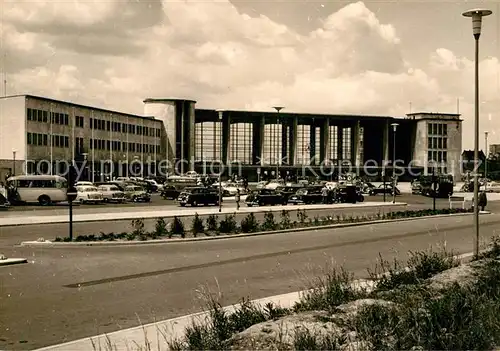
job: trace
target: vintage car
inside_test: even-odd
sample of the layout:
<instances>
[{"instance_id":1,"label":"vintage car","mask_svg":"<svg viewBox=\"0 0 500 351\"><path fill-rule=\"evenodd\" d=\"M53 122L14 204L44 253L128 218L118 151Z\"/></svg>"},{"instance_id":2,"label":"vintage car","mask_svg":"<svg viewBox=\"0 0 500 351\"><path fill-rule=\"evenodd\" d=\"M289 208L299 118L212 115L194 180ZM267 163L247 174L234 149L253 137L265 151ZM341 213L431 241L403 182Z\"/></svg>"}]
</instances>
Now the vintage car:
<instances>
[{"instance_id":1,"label":"vintage car","mask_svg":"<svg viewBox=\"0 0 500 351\"><path fill-rule=\"evenodd\" d=\"M127 185L124 189L124 193L127 200L134 202L149 202L151 201L151 197L149 193L141 186L137 185Z\"/></svg>"},{"instance_id":2,"label":"vintage car","mask_svg":"<svg viewBox=\"0 0 500 351\"><path fill-rule=\"evenodd\" d=\"M195 187L191 188L187 188L182 191L178 198L179 205L183 207L187 205L194 207L201 205L219 205L219 194L217 190L213 188L201 187Z\"/></svg>"},{"instance_id":3,"label":"vintage car","mask_svg":"<svg viewBox=\"0 0 500 351\"><path fill-rule=\"evenodd\" d=\"M288 198L288 203L297 204L316 204L321 203L323 199L322 194L323 186L309 186L302 189L300 189L293 195Z\"/></svg>"},{"instance_id":4,"label":"vintage car","mask_svg":"<svg viewBox=\"0 0 500 351\"><path fill-rule=\"evenodd\" d=\"M245 202L249 207L253 206L276 205L286 205L285 198L282 194L274 190L268 189L261 189L255 191L248 195Z\"/></svg>"},{"instance_id":5,"label":"vintage car","mask_svg":"<svg viewBox=\"0 0 500 351\"><path fill-rule=\"evenodd\" d=\"M181 192L176 186L172 185L169 185L165 184L160 194L161 195L163 199L170 199L174 200L178 198Z\"/></svg>"},{"instance_id":6,"label":"vintage car","mask_svg":"<svg viewBox=\"0 0 500 351\"><path fill-rule=\"evenodd\" d=\"M298 190L304 188L304 185L298 184L293 184L291 185L281 185L276 188L276 192L282 195L283 199L283 201L288 203L289 198L294 195L295 195Z\"/></svg>"},{"instance_id":7,"label":"vintage car","mask_svg":"<svg viewBox=\"0 0 500 351\"><path fill-rule=\"evenodd\" d=\"M7 191L4 187L0 186L0 209L7 209L10 207L10 203L7 198L8 198Z\"/></svg>"},{"instance_id":8,"label":"vintage car","mask_svg":"<svg viewBox=\"0 0 500 351\"><path fill-rule=\"evenodd\" d=\"M105 202L116 203L122 203L126 201L126 198L124 192L119 189L116 185L110 184L101 184L103 185L99 185L97 189L101 193L103 198Z\"/></svg>"},{"instance_id":9,"label":"vintage car","mask_svg":"<svg viewBox=\"0 0 500 351\"><path fill-rule=\"evenodd\" d=\"M94 203L92 204L102 203L104 200L102 195L95 186L78 186L76 187L77 191L77 196L75 200L77 202L79 202L83 204L88 203Z\"/></svg>"},{"instance_id":10,"label":"vintage car","mask_svg":"<svg viewBox=\"0 0 500 351\"><path fill-rule=\"evenodd\" d=\"M373 196L374 195L385 194L383 193L392 195L393 193L393 185L388 183L389 184L382 184L377 187L370 189L369 194L369 195ZM394 187L395 193L396 195L400 195L401 194L399 189L396 187Z\"/></svg>"}]
</instances>

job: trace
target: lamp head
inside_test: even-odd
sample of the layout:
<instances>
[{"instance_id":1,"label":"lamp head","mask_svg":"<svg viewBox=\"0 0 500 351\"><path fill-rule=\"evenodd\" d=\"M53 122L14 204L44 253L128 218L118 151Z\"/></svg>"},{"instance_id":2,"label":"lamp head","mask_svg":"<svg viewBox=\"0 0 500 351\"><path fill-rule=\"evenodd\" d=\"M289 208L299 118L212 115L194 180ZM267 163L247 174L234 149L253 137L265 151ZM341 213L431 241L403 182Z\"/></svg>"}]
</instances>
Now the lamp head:
<instances>
[{"instance_id":1,"label":"lamp head","mask_svg":"<svg viewBox=\"0 0 500 351\"><path fill-rule=\"evenodd\" d=\"M396 130L399 125L398 123L392 123L391 126L393 127L393 131L397 131Z\"/></svg>"},{"instance_id":2,"label":"lamp head","mask_svg":"<svg viewBox=\"0 0 500 351\"><path fill-rule=\"evenodd\" d=\"M274 107L273 107L278 113L283 109L285 108L281 106L276 106Z\"/></svg>"},{"instance_id":3,"label":"lamp head","mask_svg":"<svg viewBox=\"0 0 500 351\"><path fill-rule=\"evenodd\" d=\"M219 114L218 115L219 120L222 120L223 118L223 114L224 110L220 109L218 109L215 111Z\"/></svg>"},{"instance_id":4,"label":"lamp head","mask_svg":"<svg viewBox=\"0 0 500 351\"><path fill-rule=\"evenodd\" d=\"M492 10L482 9L474 9L467 11L462 14L465 17L471 17L472 19L473 33L476 38L479 38L481 31L482 21L482 17L487 16L492 14Z\"/></svg>"}]
</instances>

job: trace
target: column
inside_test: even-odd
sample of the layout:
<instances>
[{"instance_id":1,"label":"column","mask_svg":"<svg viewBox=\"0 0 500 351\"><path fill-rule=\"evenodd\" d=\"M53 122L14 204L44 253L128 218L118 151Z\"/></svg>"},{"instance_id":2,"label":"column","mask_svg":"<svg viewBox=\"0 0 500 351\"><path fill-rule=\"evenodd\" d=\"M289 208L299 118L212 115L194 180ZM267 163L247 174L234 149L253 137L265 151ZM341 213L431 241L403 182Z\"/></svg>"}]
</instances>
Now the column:
<instances>
[{"instance_id":1,"label":"column","mask_svg":"<svg viewBox=\"0 0 500 351\"><path fill-rule=\"evenodd\" d=\"M342 161L343 159L343 127L339 125L337 127L337 160Z\"/></svg>"},{"instance_id":2,"label":"column","mask_svg":"<svg viewBox=\"0 0 500 351\"><path fill-rule=\"evenodd\" d=\"M231 163L230 162L230 150L231 138L230 127L231 125L230 116L227 112L223 114L222 125L222 148L223 162L227 164Z\"/></svg>"},{"instance_id":3,"label":"column","mask_svg":"<svg viewBox=\"0 0 500 351\"><path fill-rule=\"evenodd\" d=\"M354 123L351 130L352 150L351 159L352 162L355 167L359 167L360 163L359 152L359 144L360 140L359 136L360 132L360 124L359 120L358 120L354 122Z\"/></svg>"},{"instance_id":4,"label":"column","mask_svg":"<svg viewBox=\"0 0 500 351\"><path fill-rule=\"evenodd\" d=\"M387 120L384 124L383 129L383 141L382 145L383 149L382 151L383 155L383 162L387 162L389 159L389 124Z\"/></svg>"},{"instance_id":5,"label":"column","mask_svg":"<svg viewBox=\"0 0 500 351\"><path fill-rule=\"evenodd\" d=\"M195 148L195 112L194 103L188 103L189 105L188 113L189 123L189 127L188 125L189 131L188 130L189 135L188 148L189 166L189 170L194 172ZM156 159L155 161L155 168L156 166Z\"/></svg>"},{"instance_id":6,"label":"column","mask_svg":"<svg viewBox=\"0 0 500 351\"><path fill-rule=\"evenodd\" d=\"M296 165L297 163L297 154L298 124L298 118L297 116L293 116L293 117L290 136L290 157L289 161L291 165Z\"/></svg>"},{"instance_id":7,"label":"column","mask_svg":"<svg viewBox=\"0 0 500 351\"><path fill-rule=\"evenodd\" d=\"M330 164L330 138L329 121L326 117L323 123L322 130L321 136L322 134L322 142L321 140L322 152L321 159L326 165Z\"/></svg>"},{"instance_id":8,"label":"column","mask_svg":"<svg viewBox=\"0 0 500 351\"><path fill-rule=\"evenodd\" d=\"M289 126L288 121L283 122L283 118L281 121L281 132L282 130L281 139L282 149L281 156L281 164L289 165L290 164L290 160L289 156L290 156L289 144L287 141L290 139L288 134L288 128Z\"/></svg>"},{"instance_id":9,"label":"column","mask_svg":"<svg viewBox=\"0 0 500 351\"><path fill-rule=\"evenodd\" d=\"M309 164L315 164L316 160L315 155L316 157L316 127L313 123L310 127L310 134L309 153L310 160Z\"/></svg>"}]
</instances>

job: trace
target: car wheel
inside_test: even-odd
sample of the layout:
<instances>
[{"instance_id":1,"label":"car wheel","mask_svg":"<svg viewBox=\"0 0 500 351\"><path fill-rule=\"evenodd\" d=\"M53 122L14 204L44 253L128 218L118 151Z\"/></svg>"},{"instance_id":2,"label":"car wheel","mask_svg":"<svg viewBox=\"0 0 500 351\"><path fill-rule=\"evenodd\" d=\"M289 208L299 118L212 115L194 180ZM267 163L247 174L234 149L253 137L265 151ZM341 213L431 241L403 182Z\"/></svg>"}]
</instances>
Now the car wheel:
<instances>
[{"instance_id":1,"label":"car wheel","mask_svg":"<svg viewBox=\"0 0 500 351\"><path fill-rule=\"evenodd\" d=\"M185 207L185 204L180 204L181 207Z\"/></svg>"},{"instance_id":2,"label":"car wheel","mask_svg":"<svg viewBox=\"0 0 500 351\"><path fill-rule=\"evenodd\" d=\"M43 206L47 206L51 204L51 198L45 195L41 195L38 200L40 205Z\"/></svg>"}]
</instances>

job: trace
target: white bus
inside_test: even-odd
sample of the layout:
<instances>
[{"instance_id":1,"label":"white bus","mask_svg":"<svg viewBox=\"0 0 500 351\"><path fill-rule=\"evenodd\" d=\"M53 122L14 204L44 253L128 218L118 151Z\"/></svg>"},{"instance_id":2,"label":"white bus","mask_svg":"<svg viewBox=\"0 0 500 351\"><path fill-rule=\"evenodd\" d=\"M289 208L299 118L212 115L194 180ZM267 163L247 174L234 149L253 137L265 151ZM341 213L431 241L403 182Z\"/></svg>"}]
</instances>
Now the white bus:
<instances>
[{"instance_id":1,"label":"white bus","mask_svg":"<svg viewBox=\"0 0 500 351\"><path fill-rule=\"evenodd\" d=\"M54 203L67 201L67 180L63 177L55 175L22 175L18 176L14 176L7 179L7 188L16 188L18 196L16 200L23 203L38 203L43 206L47 206Z\"/></svg>"}]
</instances>

